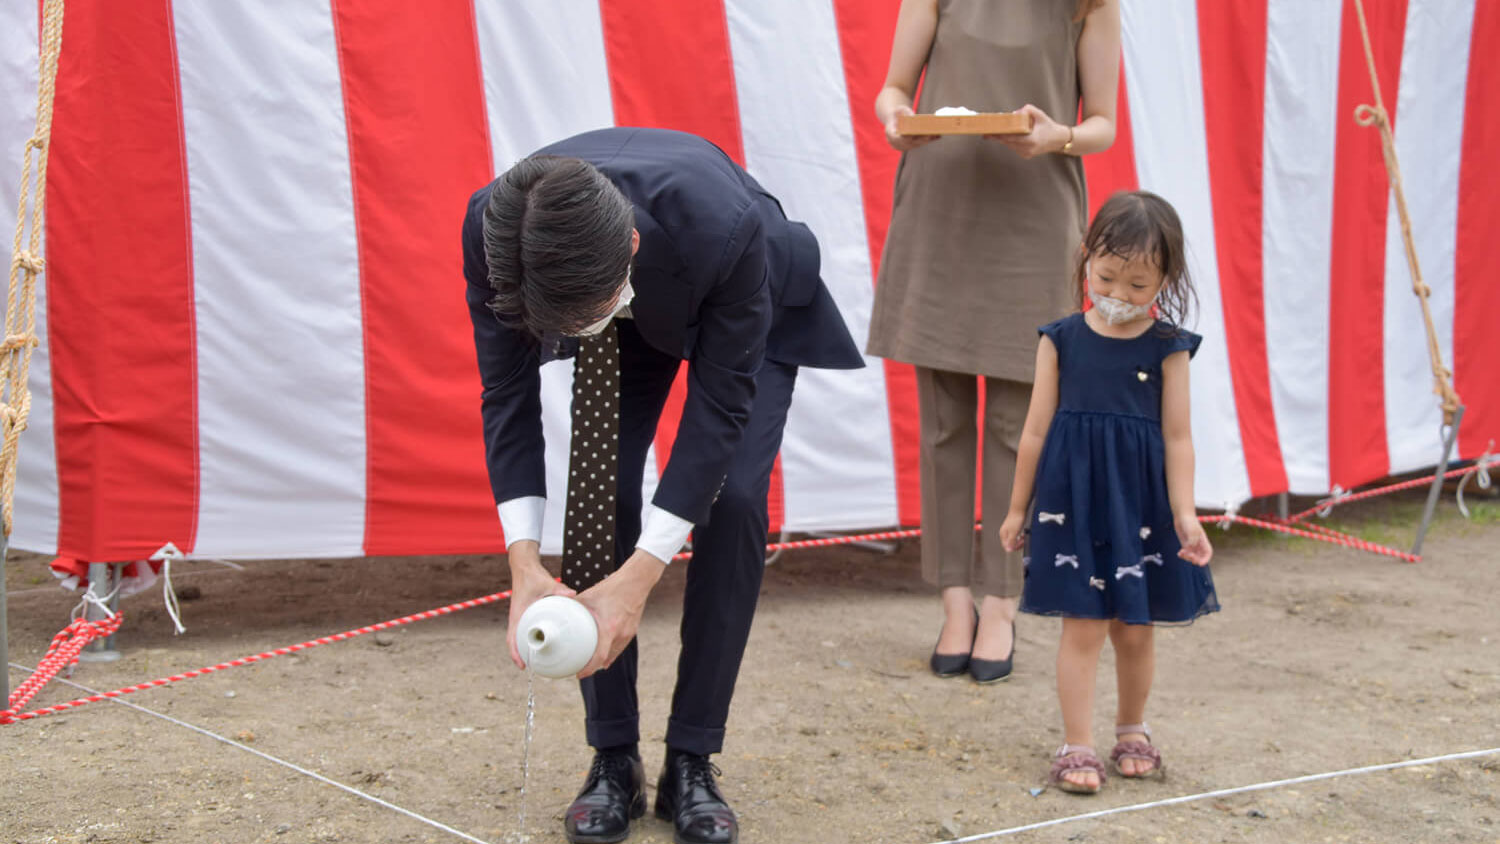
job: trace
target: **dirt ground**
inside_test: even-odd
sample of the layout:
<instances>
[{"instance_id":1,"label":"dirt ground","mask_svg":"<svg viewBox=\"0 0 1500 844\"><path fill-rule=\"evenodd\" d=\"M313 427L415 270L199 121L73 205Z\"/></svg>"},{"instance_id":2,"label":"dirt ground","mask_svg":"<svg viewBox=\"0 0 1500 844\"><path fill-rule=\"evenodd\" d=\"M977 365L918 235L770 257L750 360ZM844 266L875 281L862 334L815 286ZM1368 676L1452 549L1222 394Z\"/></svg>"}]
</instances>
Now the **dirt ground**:
<instances>
[{"instance_id":1,"label":"dirt ground","mask_svg":"<svg viewBox=\"0 0 1500 844\"><path fill-rule=\"evenodd\" d=\"M924 666L941 618L938 601L919 578L915 541L886 554L848 547L786 553L770 567L719 765L746 842L929 842L981 834L1091 811L1305 775L1500 746L1500 505L1492 497L1464 522L1449 495L1417 566L1306 540L1288 540L1240 528L1211 534L1219 548L1213 568L1224 610L1188 628L1162 630L1150 718L1169 766L1166 782L1110 781L1098 798L1041 790L1048 754L1060 741L1052 672L1059 621L1022 617L1015 677L994 687L932 677ZM484 841L515 841L524 801L531 842L562 842L560 817L589 764L575 682L538 680L529 794L520 796L527 681L502 658L505 606L499 603L127 696L140 710L108 701L0 728L0 842L448 842L458 836L274 762L272 756ZM183 603L187 635L173 636L157 590L126 599L118 662L81 664L71 679L93 690L107 690L494 592L507 584L502 557L465 556L247 563L241 572L202 562L181 567L175 584L198 596ZM1500 842L1500 754L1232 795L1061 824L1004 838L1024 842L1296 842L1441 841ZM683 566L677 565L654 594L641 632L643 731L648 778L657 775L674 666ZM13 553L8 567L11 662L33 667L77 600L53 586L42 557ZM1409 545L1421 499L1415 494L1345 506L1332 521L1374 540ZM1095 740L1107 752L1114 705L1111 661L1105 652ZM647 815L630 841L670 842L671 826ZM57 704L85 693L54 682L31 705ZM12 668L12 688L27 675Z\"/></svg>"}]
</instances>

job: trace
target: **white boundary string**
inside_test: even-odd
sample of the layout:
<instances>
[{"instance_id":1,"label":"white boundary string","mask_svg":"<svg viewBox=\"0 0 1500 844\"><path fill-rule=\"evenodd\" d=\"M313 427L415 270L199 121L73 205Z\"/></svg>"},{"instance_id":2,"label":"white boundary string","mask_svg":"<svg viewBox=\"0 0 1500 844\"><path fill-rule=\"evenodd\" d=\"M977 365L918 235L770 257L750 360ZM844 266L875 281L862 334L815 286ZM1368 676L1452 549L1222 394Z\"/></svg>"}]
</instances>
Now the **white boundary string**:
<instances>
[{"instance_id":1,"label":"white boundary string","mask_svg":"<svg viewBox=\"0 0 1500 844\"><path fill-rule=\"evenodd\" d=\"M292 763L197 726L118 698L111 698L110 701L193 731L309 777L438 829L475 844L490 844L490 842L473 836L435 820L426 817ZM102 694L95 690L59 676L54 680L90 694ZM10 667L34 674L35 669L10 662Z\"/></svg>"},{"instance_id":2,"label":"white boundary string","mask_svg":"<svg viewBox=\"0 0 1500 844\"><path fill-rule=\"evenodd\" d=\"M1276 780L1100 810L958 838L942 840L933 844L966 844L1074 822L1139 811L1323 780L1482 757L1500 754L1500 747L1455 753ZM112 702L191 730L359 797L476 844L490 843L394 804L205 729L118 698L110 698ZM57 681L91 694L101 692L58 676ZM10 662L10 667L33 674L35 669Z\"/></svg>"},{"instance_id":3,"label":"white boundary string","mask_svg":"<svg viewBox=\"0 0 1500 844\"><path fill-rule=\"evenodd\" d=\"M995 838L1072 822L1220 797L1346 776L1378 772L1500 754L1500 747L1490 749L1456 753L1399 762L1375 765L1259 783L1107 809L1009 828L997 831L941 841L933 844L962 844Z\"/></svg>"}]
</instances>

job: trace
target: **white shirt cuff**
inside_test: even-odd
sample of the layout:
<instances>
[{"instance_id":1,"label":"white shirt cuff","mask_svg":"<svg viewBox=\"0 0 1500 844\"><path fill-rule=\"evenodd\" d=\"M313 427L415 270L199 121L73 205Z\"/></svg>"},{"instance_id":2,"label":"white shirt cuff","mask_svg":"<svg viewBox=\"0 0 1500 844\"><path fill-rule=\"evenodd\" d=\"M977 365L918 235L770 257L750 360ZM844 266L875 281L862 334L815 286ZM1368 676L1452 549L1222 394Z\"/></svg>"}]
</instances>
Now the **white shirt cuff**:
<instances>
[{"instance_id":1,"label":"white shirt cuff","mask_svg":"<svg viewBox=\"0 0 1500 844\"><path fill-rule=\"evenodd\" d=\"M693 523L658 507L651 505L646 510L641 534L637 543L637 549L645 551L660 560L665 564L670 564L673 556L678 553L686 542L693 528Z\"/></svg>"},{"instance_id":2,"label":"white shirt cuff","mask_svg":"<svg viewBox=\"0 0 1500 844\"><path fill-rule=\"evenodd\" d=\"M531 540L540 543L546 500L543 496L525 496L501 502L497 506L507 551L513 543L522 540Z\"/></svg>"}]
</instances>

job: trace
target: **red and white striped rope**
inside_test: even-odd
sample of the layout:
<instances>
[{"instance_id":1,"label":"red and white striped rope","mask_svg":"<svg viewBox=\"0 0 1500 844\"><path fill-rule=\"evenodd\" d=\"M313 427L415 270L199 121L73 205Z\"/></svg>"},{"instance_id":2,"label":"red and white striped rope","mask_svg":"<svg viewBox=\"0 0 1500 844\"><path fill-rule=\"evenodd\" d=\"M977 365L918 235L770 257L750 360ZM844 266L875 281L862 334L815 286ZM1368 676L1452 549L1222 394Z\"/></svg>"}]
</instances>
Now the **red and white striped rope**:
<instances>
[{"instance_id":1,"label":"red and white striped rope","mask_svg":"<svg viewBox=\"0 0 1500 844\"><path fill-rule=\"evenodd\" d=\"M17 712L42 686L64 667L77 661L77 654L90 640L114 634L123 616L91 622L77 620L57 635L35 673L12 694L9 708L0 712L0 725L36 718L76 707L275 657L506 599L512 593L508 590L258 654L23 713ZM1420 556L1363 540L1320 525L1298 523L1327 506L1326 502L1281 522L1227 514L1199 516L1200 522L1218 524L1237 523L1388 556L1414 563L1420 561ZM919 537L923 530L918 528L774 543L766 545L766 552L836 546L861 542L886 541ZM1359 500L1433 483L1432 478L1420 478L1341 497L1337 503ZM1454 470L1444 475L1445 480L1477 471L1481 466ZM694 555L689 551L674 555L673 560L688 560ZM975 529L980 531L983 525L976 522Z\"/></svg>"},{"instance_id":2,"label":"red and white striped rope","mask_svg":"<svg viewBox=\"0 0 1500 844\"><path fill-rule=\"evenodd\" d=\"M8 708L0 713L0 723L6 723L6 716L21 708L49 681L65 668L76 663L83 648L95 639L106 638L118 629L123 619L117 612L106 618L93 621L77 618L54 637L36 671L13 691L7 703Z\"/></svg>"},{"instance_id":3,"label":"red and white striped rope","mask_svg":"<svg viewBox=\"0 0 1500 844\"><path fill-rule=\"evenodd\" d=\"M1356 493L1336 494L1330 498L1319 501L1316 505L1289 517L1286 521L1290 523L1301 522L1313 515L1337 505L1367 499L1408 489L1430 485L1435 481L1432 477L1421 477ZM1443 480L1448 480L1478 471L1482 468L1482 464L1449 471L1443 475Z\"/></svg>"},{"instance_id":4,"label":"red and white striped rope","mask_svg":"<svg viewBox=\"0 0 1500 844\"><path fill-rule=\"evenodd\" d=\"M1211 515L1198 517L1201 522L1221 524L1227 521L1349 547L1377 554L1394 557L1412 563L1419 562L1421 557L1413 554L1370 542L1325 528L1317 528L1318 532L1307 528L1316 528L1313 524L1302 527L1235 515Z\"/></svg>"},{"instance_id":5,"label":"red and white striped rope","mask_svg":"<svg viewBox=\"0 0 1500 844\"><path fill-rule=\"evenodd\" d=\"M791 550L833 546L863 542L872 542L910 538L920 536L922 532L920 528L865 534L770 543L766 547L766 552L770 553L782 550ZM673 561L690 559L694 554L690 550L673 556ZM979 530L982 526L976 522L975 529Z\"/></svg>"},{"instance_id":6,"label":"red and white striped rope","mask_svg":"<svg viewBox=\"0 0 1500 844\"><path fill-rule=\"evenodd\" d=\"M504 591L344 632L174 675L24 713L16 713L19 703L0 713L0 724L12 723L64 711L97 701L121 696L234 667L238 667L271 658L286 655L317 646L345 640L417 621L429 619L506 599L511 595L511 590ZM42 672L40 665L28 682L35 681ZM37 683L38 687L56 674L55 670Z\"/></svg>"}]
</instances>

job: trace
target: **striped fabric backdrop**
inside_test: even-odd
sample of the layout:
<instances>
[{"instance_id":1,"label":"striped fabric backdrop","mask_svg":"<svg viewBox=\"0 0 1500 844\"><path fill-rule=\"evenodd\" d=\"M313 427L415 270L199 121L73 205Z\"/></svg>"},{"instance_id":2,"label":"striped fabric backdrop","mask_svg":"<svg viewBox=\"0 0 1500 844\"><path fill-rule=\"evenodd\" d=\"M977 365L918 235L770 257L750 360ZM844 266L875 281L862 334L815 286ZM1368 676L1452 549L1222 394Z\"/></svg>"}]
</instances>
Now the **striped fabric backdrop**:
<instances>
[{"instance_id":1,"label":"striped fabric backdrop","mask_svg":"<svg viewBox=\"0 0 1500 844\"><path fill-rule=\"evenodd\" d=\"M484 475L474 354L462 296L458 234L465 196L524 153L570 133L613 124L673 127L705 135L746 166L822 239L825 276L859 341L866 331L897 161L871 114L893 34L897 0L549 0L542 2L343 0L254 3L68 0L52 142L43 338L30 371L34 411L22 444L14 545L97 561L138 560L168 541L197 556L252 557L470 552L502 547ZM1093 205L1117 188L1148 187L1175 203L1187 225L1206 341L1192 371L1199 504L1213 509L1282 490L1318 494L1437 462L1441 421L1376 132L1353 124L1353 108L1372 99L1352 3L1325 0L1126 0L1120 135L1111 152L1087 160ZM1500 432L1500 324L1484 251L1500 212L1483 167L1500 159L1500 0L1365 0L1443 353L1467 407L1459 451L1473 458ZM872 359L864 371L802 373L772 496L774 522L790 529L849 529L920 523L914 383L909 369ZM23 144L35 120L37 2L0 4L0 198L0 230L11 232ZM549 458L566 444L568 364L544 368ZM553 499L562 502L561 462L553 460ZM667 459L670 415L653 459ZM561 506L548 514L556 538Z\"/></svg>"}]
</instances>

